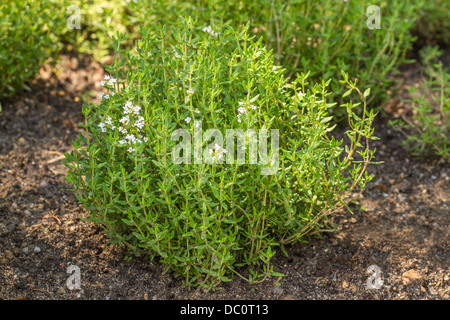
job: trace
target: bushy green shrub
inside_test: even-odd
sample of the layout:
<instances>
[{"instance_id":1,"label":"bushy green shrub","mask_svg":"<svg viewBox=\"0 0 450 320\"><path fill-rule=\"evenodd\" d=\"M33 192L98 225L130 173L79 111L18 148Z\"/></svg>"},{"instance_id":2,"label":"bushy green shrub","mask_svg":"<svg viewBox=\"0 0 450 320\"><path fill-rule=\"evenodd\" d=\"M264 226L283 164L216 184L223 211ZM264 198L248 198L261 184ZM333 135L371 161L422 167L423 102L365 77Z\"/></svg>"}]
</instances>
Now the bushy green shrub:
<instances>
[{"instance_id":1,"label":"bushy green shrub","mask_svg":"<svg viewBox=\"0 0 450 320\"><path fill-rule=\"evenodd\" d=\"M413 87L408 91L412 99L405 102L412 104L413 113L409 116L403 117L403 121L394 120L390 122L396 128L403 132L406 137L405 143L413 154L424 156L434 154L440 156L442 160L450 160L450 71L448 67L444 68L442 62L438 61L442 53L437 47L425 47L420 52L424 70L428 80L423 81L419 87Z\"/></svg>"},{"instance_id":2,"label":"bushy green shrub","mask_svg":"<svg viewBox=\"0 0 450 320\"><path fill-rule=\"evenodd\" d=\"M42 63L50 57L56 55L61 47L58 37L59 31L66 27L65 13L63 7L56 5L49 0L36 1L20 0L8 0L0 2L0 98L10 97L23 89L29 89L27 82L34 78L38 72Z\"/></svg>"},{"instance_id":3,"label":"bushy green shrub","mask_svg":"<svg viewBox=\"0 0 450 320\"><path fill-rule=\"evenodd\" d=\"M367 111L365 99L370 92L361 93L343 72L344 82L348 87L347 95L356 91L364 106L364 116L360 119L353 111L358 104L346 103L350 128L347 134L352 143L344 149L341 142L329 135L332 130L327 112L334 104L327 103L327 83L310 85L304 73L288 84L283 74L283 68L274 65L273 54L262 45L262 40L253 41L246 30L234 31L231 27L199 26L189 19L171 32L172 40L167 42L166 28L159 28L158 35L144 34L134 54L120 49L121 37L113 42L119 56L108 70L110 74L102 84L105 88L100 105L90 104L84 106L86 132L74 143L75 149L67 156L68 181L73 184L79 200L91 213L90 219L102 226L113 242L126 244L134 253L160 257L161 261L184 277L187 285L211 288L235 273L243 277L236 268L248 267L250 281L257 282L275 274L269 262L277 247L303 240L307 236L331 229L328 216L346 204L350 192L365 185L371 178L365 171L375 152L369 148L369 140L374 139L371 125L375 113ZM217 136L208 138L209 129L216 129L225 137L228 129L242 129L245 141L251 146L254 138L249 130L253 129L260 134L266 130L271 133L267 158L264 149L245 149L244 163L239 163L239 154L227 140L226 149ZM179 129L184 129L183 142L192 141L180 154L186 163L173 160L173 155L178 154L179 138L172 136ZM272 130L279 130L278 148ZM195 155L203 155L203 163L196 163ZM258 154L257 164L249 159ZM203 137L199 145L197 132ZM260 135L259 148L264 144Z\"/></svg>"}]
</instances>

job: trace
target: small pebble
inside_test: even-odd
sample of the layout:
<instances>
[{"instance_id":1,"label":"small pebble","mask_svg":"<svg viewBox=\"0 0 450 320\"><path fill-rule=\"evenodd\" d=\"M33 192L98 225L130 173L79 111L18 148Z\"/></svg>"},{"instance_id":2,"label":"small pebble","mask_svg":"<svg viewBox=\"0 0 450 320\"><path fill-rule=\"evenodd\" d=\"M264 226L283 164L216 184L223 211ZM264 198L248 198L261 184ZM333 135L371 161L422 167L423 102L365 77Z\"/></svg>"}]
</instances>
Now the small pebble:
<instances>
[{"instance_id":1,"label":"small pebble","mask_svg":"<svg viewBox=\"0 0 450 320\"><path fill-rule=\"evenodd\" d=\"M17 145L22 145L26 144L26 140L22 137L19 138L17 143L19 144Z\"/></svg>"},{"instance_id":2,"label":"small pebble","mask_svg":"<svg viewBox=\"0 0 450 320\"><path fill-rule=\"evenodd\" d=\"M63 287L59 287L57 291L56 292L57 295L61 295L65 294L65 291Z\"/></svg>"},{"instance_id":3,"label":"small pebble","mask_svg":"<svg viewBox=\"0 0 450 320\"><path fill-rule=\"evenodd\" d=\"M41 248L36 246L34 249L34 252L37 253L41 252Z\"/></svg>"}]
</instances>

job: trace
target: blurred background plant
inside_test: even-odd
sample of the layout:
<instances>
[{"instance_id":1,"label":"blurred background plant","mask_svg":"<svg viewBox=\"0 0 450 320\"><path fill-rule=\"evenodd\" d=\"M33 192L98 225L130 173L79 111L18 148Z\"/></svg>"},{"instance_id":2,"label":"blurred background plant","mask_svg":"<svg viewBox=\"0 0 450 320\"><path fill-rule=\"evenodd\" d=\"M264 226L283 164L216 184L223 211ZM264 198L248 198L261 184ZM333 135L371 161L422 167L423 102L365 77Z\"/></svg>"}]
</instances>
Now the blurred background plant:
<instances>
[{"instance_id":1,"label":"blurred background plant","mask_svg":"<svg viewBox=\"0 0 450 320\"><path fill-rule=\"evenodd\" d=\"M341 69L357 76L362 87L371 87L372 94L368 102L370 107L377 108L394 89L391 74L396 72L397 68L402 62L406 62L405 55L415 40L409 31L416 25L416 20L422 13L424 1L385 1L380 4L381 16L381 29L368 29L366 11L372 3L368 1L335 1L325 0L315 1L307 0L285 1L263 0L198 0L194 1L170 0L114 0L110 1L88 0L77 0L72 3L81 7L82 19L82 27L71 40L77 50L84 53L93 54L96 59L102 62L111 62L112 44L111 36L117 32L129 32L126 41L129 48L133 48L133 42L140 37L140 29L146 29L148 33L155 30L154 26L159 23L168 26L177 26L180 22L180 16L189 16L196 17L200 24L207 26L217 21L226 22L235 27L241 27L250 22L250 33L263 37L264 45L273 50L276 64L283 65L285 74L289 78L300 72L309 72L312 79L338 79ZM343 89L337 80L333 80L330 85L332 93L330 100L340 101ZM343 115L342 109L336 108L332 110L337 119Z\"/></svg>"},{"instance_id":2,"label":"blurred background plant","mask_svg":"<svg viewBox=\"0 0 450 320\"><path fill-rule=\"evenodd\" d=\"M65 7L61 4L56 4L50 0L33 1L25 0L3 0L0 4L0 98L10 97L24 89L30 90L27 82L33 79L39 71L41 65L51 57L54 63L57 59L58 52L62 49L63 45L59 40L59 36L63 31L66 26L65 21Z\"/></svg>"},{"instance_id":3,"label":"blurred background plant","mask_svg":"<svg viewBox=\"0 0 450 320\"><path fill-rule=\"evenodd\" d=\"M250 22L250 33L263 37L264 46L274 51L275 63L284 67L284 73L288 79L302 72L310 72L311 80L334 79L330 84L330 101L341 102L342 88L337 79L341 69L359 78L359 85L364 88L371 87L372 93L368 102L369 108L378 109L387 98L394 93L398 86L393 77L401 63L407 62L406 53L411 48L417 36L426 37L432 33L444 41L448 41L448 3L442 0L426 1L384 1L380 3L381 21L380 29L368 29L366 10L373 3L369 1L299 0L284 1L264 0L111 0L76 0L8 1L1 4L5 18L7 9L14 13L2 20L2 29L9 24L8 36L3 38L4 48L19 47L14 42L19 42L21 32L29 32L36 42L38 38L41 44L17 49L14 59L9 59L7 54L1 55L6 63L1 65L11 70L2 73L7 80L2 82L3 87L9 87L8 92L17 92L12 83L23 84L34 75L33 71L50 55L56 51L40 53L46 46L93 55L94 59L102 63L111 63L113 58L112 36L119 32L128 34L124 41L124 47L134 50L134 43L140 36L140 31L155 32L154 26L159 23L168 26L177 26L180 22L180 16L195 16L201 25L210 25L215 22L228 23L234 27L241 27ZM71 5L79 6L81 16L81 28L72 30L66 27L66 19L72 14L66 10ZM30 67L24 72L17 72L24 64L16 60L31 56L27 50L37 59L36 63L27 63ZM331 112L337 120L344 115L340 108L333 108ZM25 21L31 17L37 18L33 25L37 32L23 26L33 23ZM48 9L38 9L53 4L52 15L48 17ZM29 1L30 9L24 9ZM44 33L46 38L39 37ZM169 31L167 38L171 39Z\"/></svg>"},{"instance_id":4,"label":"blurred background plant","mask_svg":"<svg viewBox=\"0 0 450 320\"><path fill-rule=\"evenodd\" d=\"M412 105L412 114L404 116L402 120L392 120L391 124L406 135L405 145L409 147L411 152L416 155L426 156L432 154L440 156L442 160L450 160L450 75L448 67L444 67L442 62L438 60L442 55L442 50L436 47L426 46L420 52L424 75L427 78L422 81L420 86L415 86L408 90L412 99L405 101Z\"/></svg>"},{"instance_id":5,"label":"blurred background plant","mask_svg":"<svg viewBox=\"0 0 450 320\"><path fill-rule=\"evenodd\" d=\"M68 8L71 5L78 7L80 15L80 29L73 29L71 30L67 28L61 36L63 41L70 45L71 49L79 53L92 55L95 60L103 63L111 60L112 44L112 37L118 32L123 33L127 31L131 31L132 35L129 39L129 44L132 48L134 30L131 21L133 14L127 8L128 2L125 0L111 0L107 1L93 0L76 0L72 1L64 0L52 0L59 2L64 2ZM73 13L67 12L67 17Z\"/></svg>"},{"instance_id":6,"label":"blurred background plant","mask_svg":"<svg viewBox=\"0 0 450 320\"><path fill-rule=\"evenodd\" d=\"M433 46L438 45L444 46L450 44L450 1L446 0L434 0L430 1L426 1L420 12L420 16L412 32L419 37L419 41L418 45L424 46L429 45Z\"/></svg>"}]
</instances>

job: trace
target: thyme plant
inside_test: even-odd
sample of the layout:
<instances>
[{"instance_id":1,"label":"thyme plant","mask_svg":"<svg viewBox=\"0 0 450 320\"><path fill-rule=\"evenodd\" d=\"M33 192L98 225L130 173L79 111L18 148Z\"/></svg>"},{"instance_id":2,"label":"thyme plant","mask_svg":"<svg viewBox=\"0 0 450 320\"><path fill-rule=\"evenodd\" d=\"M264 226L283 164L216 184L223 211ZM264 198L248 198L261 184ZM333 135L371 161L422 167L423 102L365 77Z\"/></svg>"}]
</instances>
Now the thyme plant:
<instances>
[{"instance_id":1,"label":"thyme plant","mask_svg":"<svg viewBox=\"0 0 450 320\"><path fill-rule=\"evenodd\" d=\"M436 46L434 47L426 46L419 52L424 66L424 73L426 77L420 86L409 89L409 93L412 98L406 101L412 105L412 115L403 116L401 120L391 120L390 122L394 127L405 135L404 145L408 147L412 154L421 156L436 155L440 157L442 161L450 161L450 75L448 67L444 67L443 63L439 59L443 52Z\"/></svg>"},{"instance_id":2,"label":"thyme plant","mask_svg":"<svg viewBox=\"0 0 450 320\"><path fill-rule=\"evenodd\" d=\"M74 187L78 199L90 212L90 220L101 226L114 243L124 244L137 255L159 257L161 262L183 277L185 285L210 289L236 274L256 284L271 275L278 276L270 262L277 249L304 240L309 236L333 229L328 217L348 203L350 193L362 189L371 178L366 172L367 165L372 161L375 150L370 148L370 140L375 139L371 125L375 115L365 106L369 90L362 93L344 71L342 83L348 87L345 96L356 93L360 103L349 102L343 105L348 114L349 129L347 133L350 143L346 146L331 135L334 128L327 113L336 104L327 102L329 81L313 84L308 81L308 73L299 75L288 83L281 66L274 64L273 53L265 48L262 40L249 36L248 27L236 30L226 25L199 25L189 17L169 33L165 27L158 27L156 32L144 31L133 53L120 47L126 36L119 34L113 44L118 56L108 69L109 74L102 83L101 104L84 104L85 130L74 143L75 150L67 154L68 180ZM280 133L277 147L274 136L270 136L266 162L260 149L257 162L252 161L250 130ZM224 135L230 129L245 131L244 163L239 161L239 150L235 159L234 143L206 135L211 129ZM174 138L173 133L182 129L187 147L180 152L183 162L172 161L182 137ZM360 105L364 111L361 118L353 111ZM199 155L204 160L196 164L195 155ZM206 162L208 155L214 159Z\"/></svg>"}]
</instances>

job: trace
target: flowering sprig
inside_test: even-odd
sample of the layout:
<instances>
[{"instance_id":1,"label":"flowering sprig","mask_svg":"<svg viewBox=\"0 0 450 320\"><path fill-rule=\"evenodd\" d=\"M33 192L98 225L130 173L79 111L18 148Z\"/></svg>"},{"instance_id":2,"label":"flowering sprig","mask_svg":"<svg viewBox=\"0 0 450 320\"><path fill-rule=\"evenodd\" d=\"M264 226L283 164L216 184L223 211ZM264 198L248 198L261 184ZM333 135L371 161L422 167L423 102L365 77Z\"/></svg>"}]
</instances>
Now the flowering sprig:
<instances>
[{"instance_id":1,"label":"flowering sprig","mask_svg":"<svg viewBox=\"0 0 450 320\"><path fill-rule=\"evenodd\" d=\"M226 154L228 152L227 150L220 146L216 143L213 148L212 148L208 150L209 154L212 158L214 162L216 162L223 159L225 153Z\"/></svg>"},{"instance_id":2,"label":"flowering sprig","mask_svg":"<svg viewBox=\"0 0 450 320\"><path fill-rule=\"evenodd\" d=\"M106 80L99 82L100 86L105 87L105 85L111 86L115 86L114 85L117 81L118 80L108 75L105 75L104 78Z\"/></svg>"},{"instance_id":3,"label":"flowering sprig","mask_svg":"<svg viewBox=\"0 0 450 320\"><path fill-rule=\"evenodd\" d=\"M206 32L215 37L216 37L220 34L218 32L214 32L211 27L212 26L209 26L205 27L201 30L204 32Z\"/></svg>"},{"instance_id":4,"label":"flowering sprig","mask_svg":"<svg viewBox=\"0 0 450 320\"><path fill-rule=\"evenodd\" d=\"M143 142L148 142L148 138L143 136L141 132L145 125L145 120L140 114L141 107L133 105L130 101L127 101L123 108L123 113L118 121L117 125L113 123L111 116L107 116L105 120L99 123L99 127L101 128L101 132L106 133L108 129L113 130L117 129L122 136L118 142L118 145L122 147L128 147L127 151L131 153L136 151L135 145ZM132 133L134 130L135 134Z\"/></svg>"},{"instance_id":5,"label":"flowering sprig","mask_svg":"<svg viewBox=\"0 0 450 320\"><path fill-rule=\"evenodd\" d=\"M105 74L104 79L106 80L99 82L99 85L108 89L110 89L107 87L113 87L116 82L117 84L117 79L110 77L112 76L106 75ZM108 99L112 98L115 94L115 92L111 90L109 91L111 92L104 94L106 93L100 92L99 95L99 99L103 100L104 99Z\"/></svg>"},{"instance_id":6,"label":"flowering sprig","mask_svg":"<svg viewBox=\"0 0 450 320\"><path fill-rule=\"evenodd\" d=\"M257 108L256 106L247 102L238 102L238 104L240 107L238 109L238 113L237 118L239 123L241 123L241 117L243 114L247 115L247 108L252 108L250 109L256 110Z\"/></svg>"}]
</instances>

